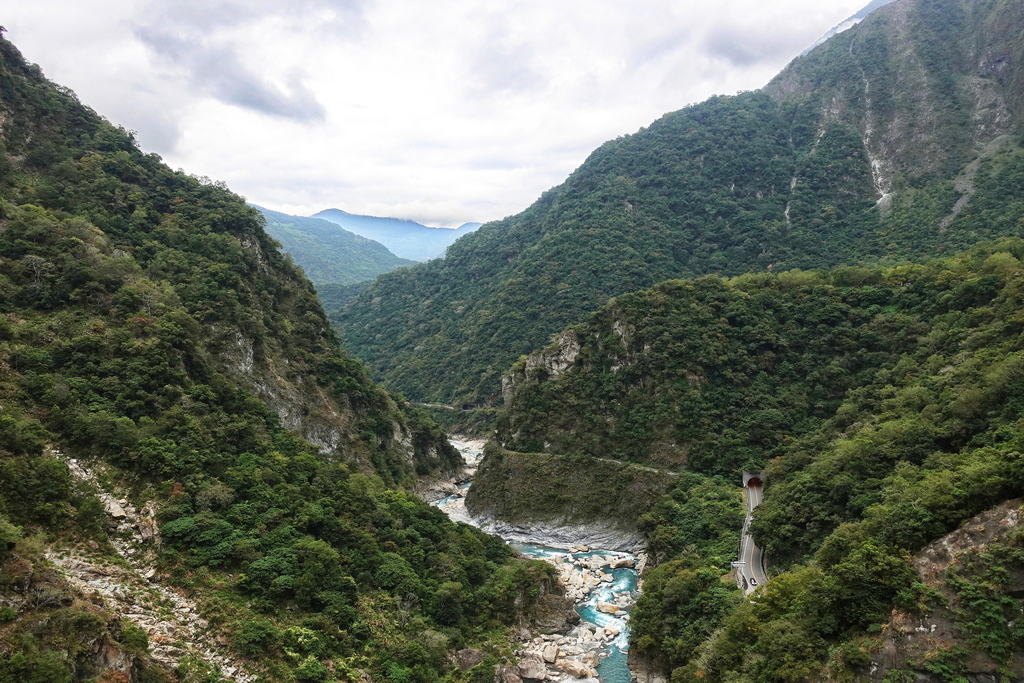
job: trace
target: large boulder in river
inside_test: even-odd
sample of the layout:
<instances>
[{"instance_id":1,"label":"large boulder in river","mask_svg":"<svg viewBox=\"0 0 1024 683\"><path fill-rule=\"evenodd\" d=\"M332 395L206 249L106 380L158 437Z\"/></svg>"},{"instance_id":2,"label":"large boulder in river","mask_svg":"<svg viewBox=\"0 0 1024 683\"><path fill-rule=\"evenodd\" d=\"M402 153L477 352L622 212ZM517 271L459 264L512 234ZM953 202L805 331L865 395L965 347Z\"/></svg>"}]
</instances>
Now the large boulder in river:
<instances>
[{"instance_id":1,"label":"large boulder in river","mask_svg":"<svg viewBox=\"0 0 1024 683\"><path fill-rule=\"evenodd\" d=\"M576 678L587 678L592 677L596 674L593 670L582 662L572 659L562 659L557 661L555 665L562 670Z\"/></svg>"},{"instance_id":2,"label":"large boulder in river","mask_svg":"<svg viewBox=\"0 0 1024 683\"><path fill-rule=\"evenodd\" d=\"M499 683L523 683L523 679L521 677L519 668L515 666L500 668L497 679Z\"/></svg>"},{"instance_id":3,"label":"large boulder in river","mask_svg":"<svg viewBox=\"0 0 1024 683\"><path fill-rule=\"evenodd\" d=\"M575 624L579 623L580 618L574 607L573 601L563 596L548 594L541 597L535 608L532 621L535 629L544 634L565 633Z\"/></svg>"},{"instance_id":4,"label":"large boulder in river","mask_svg":"<svg viewBox=\"0 0 1024 683\"><path fill-rule=\"evenodd\" d=\"M597 610L604 613L609 614L616 614L622 609L617 605L606 602L597 602Z\"/></svg>"},{"instance_id":5,"label":"large boulder in river","mask_svg":"<svg viewBox=\"0 0 1024 683\"><path fill-rule=\"evenodd\" d=\"M547 676L547 669L543 661L538 656L529 656L520 661L518 665L519 673L523 680L544 680Z\"/></svg>"}]
</instances>

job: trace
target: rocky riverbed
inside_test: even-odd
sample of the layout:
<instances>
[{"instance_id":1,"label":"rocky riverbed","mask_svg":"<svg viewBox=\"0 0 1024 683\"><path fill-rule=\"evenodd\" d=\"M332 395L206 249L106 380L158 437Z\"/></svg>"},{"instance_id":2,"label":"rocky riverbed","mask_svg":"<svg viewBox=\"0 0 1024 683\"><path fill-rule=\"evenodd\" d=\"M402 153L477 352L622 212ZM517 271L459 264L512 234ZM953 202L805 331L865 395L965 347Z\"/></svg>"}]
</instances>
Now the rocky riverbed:
<instances>
[{"instance_id":1,"label":"rocky riverbed","mask_svg":"<svg viewBox=\"0 0 1024 683\"><path fill-rule=\"evenodd\" d=\"M629 637L629 613L639 592L638 573L645 561L644 555L590 549L583 545L566 551L537 545L512 543L525 556L550 562L558 571L567 597L572 600L581 619L579 624L564 632L539 634L525 641L517 654L521 659L517 666L520 679L563 681L579 679L599 680L603 683L627 683L632 679L626 661ZM515 683L515 676L506 676L507 683ZM540 663L544 668L544 676L533 675L540 673Z\"/></svg>"},{"instance_id":2,"label":"rocky riverbed","mask_svg":"<svg viewBox=\"0 0 1024 683\"><path fill-rule=\"evenodd\" d=\"M632 677L626 662L629 637L629 612L639 593L639 575L646 562L639 537L597 525L511 525L472 516L465 508L464 498L483 447L483 441L452 440L467 461L467 474L452 480L441 490L445 495L432 502L454 520L468 523L503 537L525 556L550 562L557 570L567 598L573 602L581 620L576 624L548 633L533 633L521 628L517 664L501 669L500 678L504 683L542 681L578 681L582 683L629 683Z\"/></svg>"}]
</instances>

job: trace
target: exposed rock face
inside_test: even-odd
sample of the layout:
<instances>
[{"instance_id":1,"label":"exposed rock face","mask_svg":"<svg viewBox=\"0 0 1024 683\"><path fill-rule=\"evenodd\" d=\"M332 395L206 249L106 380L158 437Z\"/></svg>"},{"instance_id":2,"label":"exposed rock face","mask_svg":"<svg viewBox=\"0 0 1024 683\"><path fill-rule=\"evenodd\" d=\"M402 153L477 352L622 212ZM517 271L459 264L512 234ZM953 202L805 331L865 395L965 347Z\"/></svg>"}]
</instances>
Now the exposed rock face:
<instances>
[{"instance_id":1,"label":"exposed rock face","mask_svg":"<svg viewBox=\"0 0 1024 683\"><path fill-rule=\"evenodd\" d=\"M535 377L541 375L550 380L557 380L572 367L580 351L581 343L575 331L566 329L559 337L555 343L541 351L529 355L522 367L507 374L502 377L502 393L506 404L510 401L512 395L517 387L526 376Z\"/></svg>"},{"instance_id":2,"label":"exposed rock face","mask_svg":"<svg viewBox=\"0 0 1024 683\"><path fill-rule=\"evenodd\" d=\"M560 681L575 679L595 680L597 668L608 647L621 633L628 616L624 616L621 622L611 621L603 627L576 618L573 628L564 623L560 628L551 630L539 629L540 635L531 638L530 632L522 632L516 635L524 645L515 654L522 659L517 671L528 670L530 677L540 678L536 667L537 660L547 665L546 679ZM564 589L568 604L579 606L589 603L595 590L607 584L607 580L613 578L603 570L623 558L616 553L587 556L571 554L546 555L543 559L553 565L559 572L559 583ZM624 592L615 597L615 603L598 603L608 607L608 613L621 613L633 604L636 593ZM507 680L504 672L499 675L499 680ZM528 675L520 673L525 681Z\"/></svg>"},{"instance_id":3,"label":"exposed rock face","mask_svg":"<svg viewBox=\"0 0 1024 683\"><path fill-rule=\"evenodd\" d=\"M504 449L493 442L488 442L472 488L466 496L466 509L487 530L513 540L530 537L543 544L567 548L580 543L615 550L639 550L643 545L636 528L636 520L650 509L674 484L677 473L608 459L561 455L550 453L518 453Z\"/></svg>"},{"instance_id":4,"label":"exposed rock face","mask_svg":"<svg viewBox=\"0 0 1024 683\"><path fill-rule=\"evenodd\" d=\"M215 324L207 326L210 347L217 351L215 358L221 370L239 385L250 391L278 415L283 426L318 447L322 453L356 464L366 471L375 471L368 448L359 435L360 412L349 401L347 396L331 391L320 385L303 361L293 358L291 349L281 347L276 340L254 338L232 327ZM442 452L443 444L414 439L414 435L404 421L398 408L382 391L379 401L390 405L393 420L390 438L383 438L379 446L410 475L425 468L416 465L424 464L446 477L460 467L453 453Z\"/></svg>"},{"instance_id":5,"label":"exposed rock face","mask_svg":"<svg viewBox=\"0 0 1024 683\"><path fill-rule=\"evenodd\" d=\"M637 531L618 529L602 523L584 524L574 524L557 520L522 523L512 523L497 519L489 515L474 515L466 509L465 498L459 498L448 501L440 507L451 519L467 523L512 542L528 542L551 547L568 549L578 545L581 541L588 545L624 552L639 552L644 546L644 542Z\"/></svg>"},{"instance_id":6,"label":"exposed rock face","mask_svg":"<svg viewBox=\"0 0 1024 683\"><path fill-rule=\"evenodd\" d=\"M518 666L520 675L523 680L543 680L547 678L547 668L541 658L533 656L522 659Z\"/></svg>"},{"instance_id":7,"label":"exposed rock face","mask_svg":"<svg viewBox=\"0 0 1024 683\"><path fill-rule=\"evenodd\" d=\"M230 680L247 683L257 679L218 640L216 630L201 615L202 609L197 601L175 589L160 585L154 565L156 547L160 541L155 515L155 505L149 502L140 509L102 487L96 473L82 461L66 457L53 447L49 455L65 459L75 480L93 485L110 518L110 541L127 566L118 566L92 559L70 550L47 552L47 559L54 564L67 584L111 612L124 616L146 631L154 659L173 671L186 657L193 657L220 668ZM129 673L135 659L125 655L116 644L98 643L95 650L98 664L114 672Z\"/></svg>"},{"instance_id":8,"label":"exposed rock face","mask_svg":"<svg viewBox=\"0 0 1024 683\"><path fill-rule=\"evenodd\" d=\"M279 416L284 427L299 434L323 452L337 454L351 450L354 443L348 428L355 418L350 407L340 405L321 388L310 382L310 378L293 372L288 359L270 353L253 339L234 329L223 329L217 325L210 325L209 333L221 351L219 358L225 371L234 379L251 391Z\"/></svg>"},{"instance_id":9,"label":"exposed rock face","mask_svg":"<svg viewBox=\"0 0 1024 683\"><path fill-rule=\"evenodd\" d=\"M52 609L61 608L67 616L74 615L75 633L59 636L65 646L69 636L75 643L75 655L65 660L75 680L122 681L126 683L139 680L142 672L156 667L152 659L135 649L118 642L122 635L122 618L116 609L109 609L93 596L84 597L74 581L68 581L63 572L43 562L12 553L0 557L0 574L6 578L4 588L0 593L0 607L14 609L22 623L46 637L47 622L51 621ZM8 640L0 648L9 659L12 641ZM9 631L3 634L9 639L11 635ZM4 680L13 680L9 674Z\"/></svg>"},{"instance_id":10,"label":"exposed rock face","mask_svg":"<svg viewBox=\"0 0 1024 683\"><path fill-rule=\"evenodd\" d=\"M478 439L459 439L453 436L450 443L459 451L462 457L462 465L453 472L442 472L440 476L420 478L414 490L415 494L426 502L432 503L449 496L462 496L466 492L459 485L471 481L475 475L485 441Z\"/></svg>"},{"instance_id":11,"label":"exposed rock face","mask_svg":"<svg viewBox=\"0 0 1024 683\"><path fill-rule=\"evenodd\" d=\"M458 651L455 655L455 664L463 671L467 671L481 663L483 660L483 653L480 649L466 648Z\"/></svg>"},{"instance_id":12,"label":"exposed rock face","mask_svg":"<svg viewBox=\"0 0 1024 683\"><path fill-rule=\"evenodd\" d=\"M523 680L518 666L502 667L497 674L497 680L501 683L522 683Z\"/></svg>"},{"instance_id":13,"label":"exposed rock face","mask_svg":"<svg viewBox=\"0 0 1024 683\"><path fill-rule=\"evenodd\" d=\"M1024 520L1024 499L1013 499L978 515L966 522L958 529L934 541L919 552L914 559L914 566L921 581L939 591L949 604L920 615L913 615L895 611L887 624L883 625L876 651L871 653L872 661L864 675L872 681L882 681L891 670L908 669L921 681L941 680L924 666L937 653L948 651L971 640L974 634L965 632L958 613L964 606L948 582L951 572L976 559L990 544L1007 542L1010 535ZM970 656L964 662L966 679L975 683L1005 679L1007 674L1014 680L1024 679L1024 655L1013 653L1005 663L996 661L979 647L972 647ZM1024 572L1009 572L999 589L1004 595L1018 598L1024 594Z\"/></svg>"},{"instance_id":14,"label":"exposed rock face","mask_svg":"<svg viewBox=\"0 0 1024 683\"><path fill-rule=\"evenodd\" d=\"M926 61L916 58L918 45L933 38L923 29L925 0L895 2L875 11L854 30L817 48L813 54L791 65L762 90L775 99L794 101L814 91L821 104L819 130L833 123L853 124L861 133L872 168L876 190L882 195L897 189L900 182L939 171L959 157L969 154L974 146L984 144L1013 130L1013 113L1021 103L1014 87L1021 77L1018 45L1012 32L988 31L957 66L964 85L950 92L935 87L935 77ZM845 82L846 93L821 88L818 69L828 55L845 51L853 65L865 60L855 71L860 81L856 96L850 91L855 80ZM944 128L944 98L954 97L964 113L961 130L940 137L934 133ZM890 79L872 70L869 62L872 39L884 42L886 54L893 60ZM963 16L945 16L944 21L966 26L989 9L962 2L957 9ZM880 102L896 100L900 106L881 107Z\"/></svg>"},{"instance_id":15,"label":"exposed rock face","mask_svg":"<svg viewBox=\"0 0 1024 683\"><path fill-rule=\"evenodd\" d=\"M572 367L580 350L580 341L574 331L568 330L563 332L555 344L544 351L533 354L527 358L525 369L527 373L543 370L551 380L557 380Z\"/></svg>"},{"instance_id":16,"label":"exposed rock face","mask_svg":"<svg viewBox=\"0 0 1024 683\"><path fill-rule=\"evenodd\" d=\"M556 666L564 671L577 678L588 678L597 674L592 669L580 661L569 659L561 659L556 662Z\"/></svg>"}]
</instances>

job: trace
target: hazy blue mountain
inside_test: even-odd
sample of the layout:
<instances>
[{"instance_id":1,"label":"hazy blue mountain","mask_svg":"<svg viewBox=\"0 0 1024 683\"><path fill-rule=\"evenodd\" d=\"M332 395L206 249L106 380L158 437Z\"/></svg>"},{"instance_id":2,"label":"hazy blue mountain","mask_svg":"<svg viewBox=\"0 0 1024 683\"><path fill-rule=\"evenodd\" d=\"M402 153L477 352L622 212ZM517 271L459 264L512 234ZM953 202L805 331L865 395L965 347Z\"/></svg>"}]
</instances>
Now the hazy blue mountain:
<instances>
[{"instance_id":1,"label":"hazy blue mountain","mask_svg":"<svg viewBox=\"0 0 1024 683\"><path fill-rule=\"evenodd\" d=\"M352 214L338 209L327 209L314 215L314 217L330 221L358 235L380 242L398 256L419 261L425 261L444 256L446 248L460 237L476 230L482 224L473 222L466 223L456 229L431 227L409 220Z\"/></svg>"},{"instance_id":2,"label":"hazy blue mountain","mask_svg":"<svg viewBox=\"0 0 1024 683\"><path fill-rule=\"evenodd\" d=\"M396 256L382 244L339 227L336 223L316 218L289 215L253 205L264 215L267 225L267 232L282 245L284 251L289 253L310 279L317 285L332 283L346 285L369 280L382 273L389 272L403 266L413 265L414 261Z\"/></svg>"}]
</instances>

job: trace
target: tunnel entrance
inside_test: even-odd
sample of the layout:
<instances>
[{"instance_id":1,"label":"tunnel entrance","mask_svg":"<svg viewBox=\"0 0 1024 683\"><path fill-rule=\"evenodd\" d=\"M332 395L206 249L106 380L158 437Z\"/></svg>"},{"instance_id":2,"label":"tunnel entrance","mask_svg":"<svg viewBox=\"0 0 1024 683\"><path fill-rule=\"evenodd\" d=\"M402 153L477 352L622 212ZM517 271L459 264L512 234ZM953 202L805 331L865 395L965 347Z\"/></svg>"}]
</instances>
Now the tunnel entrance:
<instances>
[{"instance_id":1,"label":"tunnel entrance","mask_svg":"<svg viewBox=\"0 0 1024 683\"><path fill-rule=\"evenodd\" d=\"M758 487L762 486L762 480L758 477L754 476L749 478L745 485L748 487Z\"/></svg>"}]
</instances>

